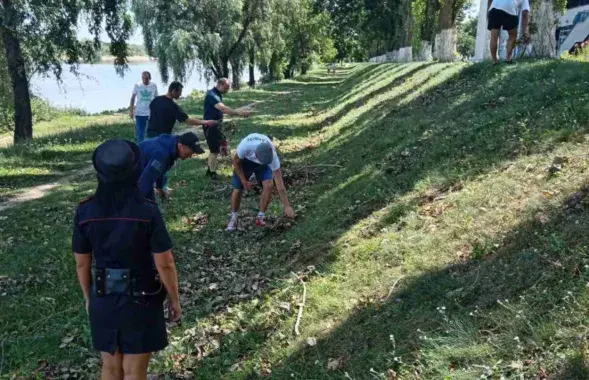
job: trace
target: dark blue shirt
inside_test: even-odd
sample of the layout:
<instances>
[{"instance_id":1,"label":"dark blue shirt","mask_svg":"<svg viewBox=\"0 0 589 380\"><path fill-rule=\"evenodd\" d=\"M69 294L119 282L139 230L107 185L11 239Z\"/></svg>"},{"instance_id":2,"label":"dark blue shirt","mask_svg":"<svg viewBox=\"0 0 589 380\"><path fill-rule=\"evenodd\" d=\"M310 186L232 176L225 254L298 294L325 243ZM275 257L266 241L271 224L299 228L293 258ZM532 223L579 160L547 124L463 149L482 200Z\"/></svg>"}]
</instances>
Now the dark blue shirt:
<instances>
[{"instance_id":1,"label":"dark blue shirt","mask_svg":"<svg viewBox=\"0 0 589 380\"><path fill-rule=\"evenodd\" d=\"M204 100L204 111L203 120L212 120L223 121L223 113L214 106L223 101L223 96L215 87L206 93Z\"/></svg>"},{"instance_id":2,"label":"dark blue shirt","mask_svg":"<svg viewBox=\"0 0 589 380\"><path fill-rule=\"evenodd\" d=\"M139 144L141 152L141 163L142 173L139 179L139 188L140 196L150 199L154 199L153 189L154 183L164 175L174 164L177 159L177 145L179 137L165 134L151 139L145 140Z\"/></svg>"},{"instance_id":3,"label":"dark blue shirt","mask_svg":"<svg viewBox=\"0 0 589 380\"><path fill-rule=\"evenodd\" d=\"M93 197L84 201L78 206L75 217L72 245L73 251L80 254L93 254L96 268L126 268L139 272L153 269L152 253L162 253L172 248L172 242L160 212L156 204L140 197L135 193L125 198L122 206L118 204L103 204Z\"/></svg>"},{"instance_id":4,"label":"dark blue shirt","mask_svg":"<svg viewBox=\"0 0 589 380\"><path fill-rule=\"evenodd\" d=\"M170 134L176 122L183 122L188 119L188 115L171 99L163 95L157 97L152 100L149 106L150 108L150 116L147 130L153 134Z\"/></svg>"}]
</instances>

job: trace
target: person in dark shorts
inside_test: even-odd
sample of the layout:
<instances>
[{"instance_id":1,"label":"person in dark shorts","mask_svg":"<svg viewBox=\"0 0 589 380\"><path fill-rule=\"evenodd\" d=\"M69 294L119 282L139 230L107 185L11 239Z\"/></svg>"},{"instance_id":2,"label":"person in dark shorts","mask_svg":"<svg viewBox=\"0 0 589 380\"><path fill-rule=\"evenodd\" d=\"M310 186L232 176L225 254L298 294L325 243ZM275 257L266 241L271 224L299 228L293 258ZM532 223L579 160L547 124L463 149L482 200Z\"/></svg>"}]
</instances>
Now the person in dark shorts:
<instances>
[{"instance_id":1,"label":"person in dark shorts","mask_svg":"<svg viewBox=\"0 0 589 380\"><path fill-rule=\"evenodd\" d=\"M98 186L94 195L80 203L75 214L72 243L78 279L86 302L86 308L89 316L93 347L102 353L102 379L146 379L148 365L151 353L164 349L168 344L163 304L167 292L169 299L169 319L178 322L182 314L179 298L177 273L173 256L171 252L172 242L157 205L141 197L136 184L140 173L140 152L137 144L122 140L110 140L100 145L94 152L93 162L98 178Z\"/></svg>"},{"instance_id":2,"label":"person in dark shorts","mask_svg":"<svg viewBox=\"0 0 589 380\"><path fill-rule=\"evenodd\" d=\"M226 78L220 78L217 82L216 86L207 92L204 99L204 113L203 118L207 120L216 120L222 123L224 114L244 117L248 117L252 111L244 110L236 110L226 106L223 102L223 95L229 91L230 87L230 81ZM226 142L221 129L223 124L218 124L213 126L203 125L203 131L210 151L208 161L208 166L206 175L214 179L218 178L216 171L218 166L218 156L221 150L221 146Z\"/></svg>"},{"instance_id":3,"label":"person in dark shorts","mask_svg":"<svg viewBox=\"0 0 589 380\"><path fill-rule=\"evenodd\" d=\"M498 49L498 42L500 34L500 30L502 29L508 32L508 39L506 59L506 63L512 63L512 56L518 31L519 21L518 13L522 12L522 28L524 40L529 40L528 25L530 6L528 0L489 0L488 23L488 29L491 33L490 48L492 60L495 65L499 62L497 53Z\"/></svg>"},{"instance_id":4,"label":"person in dark shorts","mask_svg":"<svg viewBox=\"0 0 589 380\"><path fill-rule=\"evenodd\" d=\"M256 225L260 227L265 227L265 213L271 201L274 181L276 184L276 188L283 205L284 212L288 218L295 218L295 213L289 202L284 184L278 156L275 148L270 138L264 135L257 133L252 133L244 138L237 147L236 153L233 159L234 172L232 180L233 190L231 201L231 217L227 227L227 231L236 231L238 222L237 215L241 201L241 197L243 189L252 189L248 179L255 173L257 181L262 184L263 190L260 200L260 207L258 215L256 219Z\"/></svg>"},{"instance_id":5,"label":"person in dark shorts","mask_svg":"<svg viewBox=\"0 0 589 380\"><path fill-rule=\"evenodd\" d=\"M167 178L167 173L173 166L178 159L183 160L190 158L195 154L201 154L205 152L200 145L199 140L196 134L192 132L188 132L179 136L173 135L161 135L155 138L146 140L139 145L141 152L141 157L140 166L142 172L139 179L139 187L140 195L151 200L155 200L154 191L154 183L157 194L162 198L168 198L169 193L165 188L165 184L164 179Z\"/></svg>"},{"instance_id":6,"label":"person in dark shorts","mask_svg":"<svg viewBox=\"0 0 589 380\"><path fill-rule=\"evenodd\" d=\"M149 105L150 111L150 116L148 124L147 134L148 138L153 138L163 134L171 134L174 126L176 122L185 123L192 126L212 126L218 123L214 120L200 120L189 117L174 100L179 99L182 94L183 86L180 82L174 81L169 85L168 92L164 95L154 98ZM163 189L167 194L170 190L167 186L167 174L162 177L163 183Z\"/></svg>"}]
</instances>

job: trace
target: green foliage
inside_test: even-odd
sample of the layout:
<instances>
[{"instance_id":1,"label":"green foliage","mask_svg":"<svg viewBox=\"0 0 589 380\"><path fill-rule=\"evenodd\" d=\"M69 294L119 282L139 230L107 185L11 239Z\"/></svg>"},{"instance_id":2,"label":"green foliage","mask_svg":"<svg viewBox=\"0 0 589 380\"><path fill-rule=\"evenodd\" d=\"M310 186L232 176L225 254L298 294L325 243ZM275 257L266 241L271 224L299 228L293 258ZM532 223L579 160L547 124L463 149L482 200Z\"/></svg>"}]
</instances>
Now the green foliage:
<instances>
[{"instance_id":1,"label":"green foliage","mask_svg":"<svg viewBox=\"0 0 589 380\"><path fill-rule=\"evenodd\" d=\"M10 21L9 27L15 28L20 40L29 75L33 73L52 73L57 79L61 78L63 62L72 65L75 72L76 66L80 61L91 61L95 60L100 51L100 38L104 21L107 34L112 41L109 47L110 54L118 58L115 62L117 71L123 73L126 64L127 50L126 40L130 37L131 21L126 11L126 1L90 1L78 2L61 0L48 2L42 1L26 1L12 2L16 18ZM89 31L94 35L94 40L78 40L76 31L79 22L87 23Z\"/></svg>"},{"instance_id":2,"label":"green foliage","mask_svg":"<svg viewBox=\"0 0 589 380\"><path fill-rule=\"evenodd\" d=\"M458 37L457 50L459 54L466 58L472 57L474 54L476 37L476 33L478 18L472 18L459 24L458 29Z\"/></svg>"},{"instance_id":3,"label":"green foliage","mask_svg":"<svg viewBox=\"0 0 589 380\"><path fill-rule=\"evenodd\" d=\"M127 52L128 56L144 56L146 55L146 51L143 45L128 44L127 47ZM100 52L101 56L107 56L111 54L111 43L101 43L101 48Z\"/></svg>"},{"instance_id":4,"label":"green foliage","mask_svg":"<svg viewBox=\"0 0 589 380\"><path fill-rule=\"evenodd\" d=\"M219 1L213 0L174 2L163 0L133 0L133 8L138 22L143 28L146 49L149 55L157 57L163 80L167 82L171 70L174 77L184 81L189 72L194 69L196 60L205 69L208 76L214 75L216 77L229 76L229 61L241 62L245 52L244 40L250 31L254 22L261 17L268 4L268 0L227 0Z\"/></svg>"}]
</instances>

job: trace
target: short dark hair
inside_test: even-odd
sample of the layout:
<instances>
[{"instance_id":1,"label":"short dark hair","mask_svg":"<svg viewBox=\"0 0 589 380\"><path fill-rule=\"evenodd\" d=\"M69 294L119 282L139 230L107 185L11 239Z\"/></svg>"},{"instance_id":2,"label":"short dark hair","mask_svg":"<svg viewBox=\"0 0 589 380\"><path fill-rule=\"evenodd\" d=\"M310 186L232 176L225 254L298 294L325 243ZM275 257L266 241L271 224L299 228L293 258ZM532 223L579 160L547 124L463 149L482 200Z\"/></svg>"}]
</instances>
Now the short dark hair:
<instances>
[{"instance_id":1,"label":"short dark hair","mask_svg":"<svg viewBox=\"0 0 589 380\"><path fill-rule=\"evenodd\" d=\"M180 91L183 89L183 85L178 81L173 81L169 86L168 91L171 92Z\"/></svg>"}]
</instances>

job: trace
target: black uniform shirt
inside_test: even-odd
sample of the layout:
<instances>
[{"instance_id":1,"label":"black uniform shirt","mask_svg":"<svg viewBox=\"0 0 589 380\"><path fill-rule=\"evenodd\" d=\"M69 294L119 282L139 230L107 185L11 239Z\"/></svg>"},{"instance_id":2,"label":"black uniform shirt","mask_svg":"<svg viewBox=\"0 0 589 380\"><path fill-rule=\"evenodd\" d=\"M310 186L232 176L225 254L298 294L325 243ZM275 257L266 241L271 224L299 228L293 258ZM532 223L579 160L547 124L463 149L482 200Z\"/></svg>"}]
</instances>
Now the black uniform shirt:
<instances>
[{"instance_id":1,"label":"black uniform shirt","mask_svg":"<svg viewBox=\"0 0 589 380\"><path fill-rule=\"evenodd\" d=\"M105 208L93 198L83 201L79 206L76 212L72 245L74 252L82 254L93 253L96 268L128 268L135 271L140 271L153 269L153 262L152 253L162 253L172 248L172 242L160 212L156 204L136 196L130 196L122 207L111 206L111 210Z\"/></svg>"}]
</instances>

